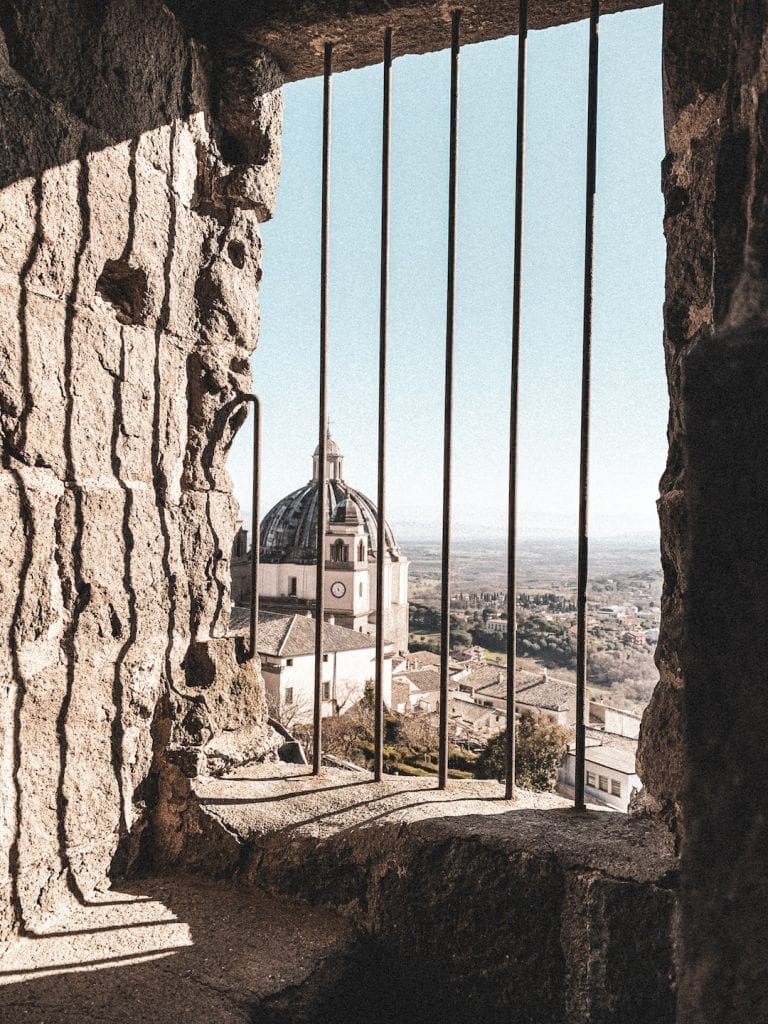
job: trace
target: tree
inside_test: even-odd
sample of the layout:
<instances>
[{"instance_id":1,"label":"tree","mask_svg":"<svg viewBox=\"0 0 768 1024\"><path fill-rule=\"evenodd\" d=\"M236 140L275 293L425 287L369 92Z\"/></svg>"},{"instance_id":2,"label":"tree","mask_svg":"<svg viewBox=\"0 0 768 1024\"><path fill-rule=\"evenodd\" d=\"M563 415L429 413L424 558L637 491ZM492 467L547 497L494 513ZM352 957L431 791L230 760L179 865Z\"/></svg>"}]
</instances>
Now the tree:
<instances>
[{"instance_id":1,"label":"tree","mask_svg":"<svg viewBox=\"0 0 768 1024\"><path fill-rule=\"evenodd\" d=\"M522 788L540 791L552 791L555 787L557 771L566 748L568 735L565 729L545 717L526 710L521 713L517 729L515 765L517 782ZM479 755L476 767L477 778L495 778L501 782L506 776L506 729L489 740Z\"/></svg>"}]
</instances>

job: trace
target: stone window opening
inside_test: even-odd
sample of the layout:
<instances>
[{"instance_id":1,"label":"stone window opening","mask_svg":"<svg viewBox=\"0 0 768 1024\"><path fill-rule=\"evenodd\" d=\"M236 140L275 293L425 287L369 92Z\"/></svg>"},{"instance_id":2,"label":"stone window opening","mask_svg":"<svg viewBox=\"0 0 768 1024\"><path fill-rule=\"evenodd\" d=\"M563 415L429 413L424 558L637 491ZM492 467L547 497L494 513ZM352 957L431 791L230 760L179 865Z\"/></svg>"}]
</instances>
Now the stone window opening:
<instances>
[{"instance_id":1,"label":"stone window opening","mask_svg":"<svg viewBox=\"0 0 768 1024\"><path fill-rule=\"evenodd\" d=\"M644 999L656 954L668 981L663 915L654 899L680 900L680 933L684 942L677 954L680 1020L709 1020L712 1024L765 1018L768 1001L765 986L760 983L764 946L764 900L753 898L764 890L764 858L752 857L743 837L755 835L764 816L764 793L750 793L746 786L734 798L711 799L725 779L760 777L764 752L756 737L760 725L765 657L761 639L767 634L762 596L766 591L764 548L765 442L767 434L762 408L766 388L765 317L760 298L759 239L764 235L766 148L759 143L765 97L765 55L755 41L765 37L766 15L759 5L735 0L733 4L669 2L665 11L665 114L667 119L667 155L662 169L668 247L665 329L671 403L669 466L663 482L660 508L665 576L664 617L659 652L662 677L645 724L642 760L647 771L647 811L671 824L680 838L682 885L649 887L637 879L610 879L602 865L590 876L567 875L568 889L557 888L553 860L532 862L543 869L536 878L552 907L562 907L564 893L585 892L588 885L597 898L583 901L584 929L570 928L571 938L609 934L596 905L614 903L618 888L628 916L642 924L624 934L638 943L659 939L660 945L648 948L621 942L601 951L605 969L601 992L593 992L586 974L578 974L585 947L574 942L571 960L560 947L569 930L554 922L558 965L544 976L536 963L537 976L547 978L549 990L564 996L547 1019L564 1019L566 1006L574 1020L672 1020L668 1004L662 1013L639 1015L631 1005L619 1003L630 996L634 1003ZM217 467L209 461L197 466L193 448L214 413L190 407L189 418L167 409L168 368L149 347L137 372L130 364L131 346L126 347L126 379L118 378L115 359L114 390L148 389L148 405L135 419L153 423L155 439L144 438L148 454L145 476L155 516L143 517L139 506L130 507L141 495L130 491L124 472L134 455L122 450L118 417L111 452L108 441L109 418L101 442L108 457L102 477L112 475L127 499L121 528L128 554L113 560L118 564L110 589L120 596L120 613L126 623L125 644L114 644L115 637L105 637L114 648L115 676L81 685L78 664L69 664L65 704L40 732L40 743L19 744L15 737L13 784L18 785L25 817L11 853L19 855L23 869L31 819L40 832L60 837L62 849L47 855L38 872L40 878L25 876L19 890L20 903L38 909L56 896L46 879L64 879L65 872L77 874L80 860L85 874L105 877L103 852L125 837L132 820L142 829L147 821L144 802L156 789L148 758L132 757L134 732L144 749L155 710L149 701L134 709L133 699L123 700L119 714L112 708L144 640L141 618L132 614L133 602L142 610L144 597L129 586L137 571L143 573L145 550L157 553L153 575L163 587L168 609L168 651L179 650L198 627L203 632L226 596L226 586L212 586L208 567L216 565L218 538L209 545L213 556L198 559L207 566L200 574L188 551L209 537L204 513L191 502L185 508L193 528L194 542L179 544L165 529L176 511L166 507L167 466L163 465L168 436L176 440L190 433L190 465L184 468L186 496L197 496L208 486L215 492ZM11 149L5 180L14 188L28 174L56 173L64 166L80 174L80 183L66 194L73 209L84 194L94 212L90 241L85 236L76 257L82 281L91 258L86 246L98 249L98 204L115 202L118 180L111 166L100 182L99 154L122 160L122 155L100 141L90 167L74 165L73 156L92 144L82 137L82 116L99 118L98 139L134 139L160 124L163 132L142 141L150 143L159 167L141 157L150 176L157 171L158 196L172 193L159 218L159 208L143 224L162 226L153 240L161 260L158 265L157 281L162 275L167 253L167 214L182 213L167 182L181 149L165 151L169 108L184 112L190 101L190 93L180 89L172 96L177 66L192 70L205 86L205 61L194 65L187 48L189 33L197 29L184 22L183 30L177 28L185 5L173 0L164 6L157 33L142 25L147 52L144 56L167 73L169 97L154 101L161 82L150 80L144 67L129 67L117 82L139 81L145 88L122 91L130 102L120 108L119 96L89 63L89 41L99 33L82 31L83 55L74 89L78 97L76 135L55 109L67 107L67 88L45 97L46 81L56 81L56 75L36 74L18 41L25 41L25 2L14 3L14 33L8 33L1 52L9 51L14 72L13 88L35 112L39 87L47 109L38 126L19 108L26 126L36 130L36 145L24 145L22 155ZM25 558L18 571L13 564L9 572L25 577L18 588L19 600L7 602L13 618L6 633L12 648L14 674L22 685L24 667L17 651L17 637L31 636L39 624L29 621L28 605L36 616L46 607L35 592L46 545L59 552L70 538L58 520L50 532L36 503L41 494L51 494L50 481L45 481L46 492L32 473L14 476L16 453L9 448L4 468L14 486L11 516L0 517L25 521ZM21 198L14 194L2 217L9 211L21 223L21 213L35 209L39 223L22 224L24 237L31 240L29 253L19 253L19 302L13 297L11 319L28 317L19 333L20 345L33 336L30 325L37 315L27 295L41 247L53 239L42 208L43 181L33 177ZM79 505L78 482L81 451L64 453L66 495L75 502L74 570L60 563L60 573L69 575L67 597L85 593L87 580L115 569L101 554L97 571L80 560L89 554L82 542L93 521L106 517L101 496ZM146 670L149 693L169 685L178 705L191 701L198 709L191 752L176 744L161 768L174 785L192 777L195 759L216 723L204 721L216 703L184 690L184 679L161 679L161 671ZM306 39L323 39L331 24L289 22L274 28L279 11L260 39L271 40L281 62L295 78L318 72L317 51ZM96 806L95 818L103 821L103 834L80 829L88 809L75 785L65 790L68 778L88 768L88 759L96 749L107 751L104 766L113 758L111 787L86 787L87 800ZM60 753L62 778L56 800L50 800L51 818L38 822L29 815L47 813L44 801L27 800L28 778L49 773L45 758L59 770L43 743L48 734L67 741ZM210 303L216 314L205 324L207 348L249 335L221 300ZM61 651L78 650L78 629L107 604L94 586L92 598L75 605ZM495 885L485 887L492 898L485 920L498 914L498 901L530 886L532 876L487 873ZM66 405L52 431L81 443L76 423L78 396L72 381L64 381ZM118 324L140 323L139 304L102 281L103 297L116 310ZM418 926L422 907L404 885L407 872L386 878L399 898L399 914L412 912ZM81 713L83 692L92 706L104 705L107 728L96 745ZM350 58L355 46L338 47L340 60L374 63L379 47L370 42L369 28L360 32L360 51ZM206 216L214 210L217 236L221 237L221 220L232 213L207 192L202 173L194 187L203 195L200 207ZM473 29L485 35L497 31L497 18L508 16L507 5L485 4L483 29ZM34 382L23 378L38 372L28 350L17 361L22 390L31 392ZM45 451L24 451L23 465L47 473L53 462ZM433 45L435 26L427 19L413 18L426 42L411 38L410 47ZM171 142L192 142L182 115L172 124ZM730 692L741 728L728 721L720 694ZM175 62L163 61L164 33L175 33ZM541 930L534 929L522 954L534 954L543 943ZM171 231L179 260L187 260L184 231ZM359 16L351 7L343 33L354 41ZM173 303L164 302L157 338L170 326ZM18 698L16 712L26 730L30 701ZM34 421L19 434L25 446L34 444ZM200 403L216 402L213 372L204 379L212 385ZM210 178L204 142L195 157ZM250 197L243 210L264 209L263 199ZM442 950L449 937L437 936L432 928L428 939ZM189 608L180 584L186 570L190 585ZM586 1009L577 999L589 990L596 1003ZM517 976L509 979L516 998L525 997ZM159 528L144 536L145 520L158 518ZM403 924L416 949L419 928ZM183 387L171 382L171 389L184 407ZM99 477L89 472L85 488L94 490ZM463 930L463 942L476 930L471 919ZM115 548L123 553L117 512ZM430 867L439 868L441 851L435 847ZM53 687L59 681L42 673L39 682ZM142 18L154 13L152 3L142 6ZM189 344L202 346L195 326ZM185 716L170 726L182 733ZM6 540L4 550L15 557L14 545ZM86 18L88 5L77 6L80 17ZM547 996L541 984L531 998ZM480 4L467 11L468 26ZM153 385L153 369L161 370L160 380ZM445 35L445 19L433 18ZM471 984L471 971L463 979L464 990ZM130 59L127 53L120 56L116 68ZM58 822L55 816L63 808L68 816ZM471 913L471 901L465 901L462 912ZM158 423L166 429L165 438L158 436ZM195 89L195 104L206 88ZM5 720L14 724L13 706ZM130 19L130 7L117 8ZM107 253L95 257L95 269ZM444 843L450 856L456 848ZM419 5L408 5L409 16ZM627 824L642 831L642 823Z\"/></svg>"}]
</instances>

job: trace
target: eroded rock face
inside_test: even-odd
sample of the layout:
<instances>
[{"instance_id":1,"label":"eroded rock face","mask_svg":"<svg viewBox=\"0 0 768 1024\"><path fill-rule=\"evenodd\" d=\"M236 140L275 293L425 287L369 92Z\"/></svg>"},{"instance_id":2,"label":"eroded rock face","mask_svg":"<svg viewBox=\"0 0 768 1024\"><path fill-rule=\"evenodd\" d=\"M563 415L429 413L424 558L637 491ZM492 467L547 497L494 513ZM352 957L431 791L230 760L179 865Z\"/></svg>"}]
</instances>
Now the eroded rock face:
<instances>
[{"instance_id":1,"label":"eroded rock face","mask_svg":"<svg viewBox=\"0 0 768 1024\"><path fill-rule=\"evenodd\" d=\"M768 103L768 16L764 6L743 0L696 5L670 0L665 5L664 55L667 155L663 168L668 252L665 318L665 345L671 404L669 427L670 454L660 501L665 585L658 659L662 678L643 722L639 764L644 781L666 813L677 821L681 840L679 1020L687 1023L768 1019L765 950L768 939L768 834L765 810L768 655L768 421L765 397L768 386L768 275L765 240L768 227L768 153L764 144Z\"/></svg>"},{"instance_id":2,"label":"eroded rock face","mask_svg":"<svg viewBox=\"0 0 768 1024\"><path fill-rule=\"evenodd\" d=\"M158 790L156 776L166 744L208 767L256 756L266 741L261 674L221 637L228 627L229 556L237 511L224 465L226 451L245 414L239 395L250 390L249 355L256 343L261 252L258 223L271 214L279 168L280 78L268 58L255 56L238 82L251 90L240 96L241 109L219 122L212 62L159 1L53 4L16 0L0 10L0 117L4 126L0 160L0 659L0 869L5 896L0 906L0 935L15 923L30 927L63 898L86 894L103 881L120 844L130 857ZM213 678L205 687L189 667L207 643ZM236 131L242 148L223 153L222 137Z\"/></svg>"}]
</instances>

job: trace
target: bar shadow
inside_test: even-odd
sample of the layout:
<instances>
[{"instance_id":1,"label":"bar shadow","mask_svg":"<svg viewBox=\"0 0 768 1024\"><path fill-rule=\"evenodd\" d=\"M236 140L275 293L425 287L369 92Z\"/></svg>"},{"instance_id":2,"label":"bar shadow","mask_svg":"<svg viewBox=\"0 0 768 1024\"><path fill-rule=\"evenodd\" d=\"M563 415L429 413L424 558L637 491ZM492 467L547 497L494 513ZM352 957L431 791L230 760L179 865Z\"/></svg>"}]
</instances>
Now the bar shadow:
<instances>
[{"instance_id":1,"label":"bar shadow","mask_svg":"<svg viewBox=\"0 0 768 1024\"><path fill-rule=\"evenodd\" d=\"M47 935L29 936L5 949L0 971L0 1020L13 1022L30 1019L39 1024L80 1024L83 1020L125 1024L149 1020L161 1024L184 1020L186 1024L228 1024L260 1017L260 1005L304 982L313 970L357 942L357 930L330 910L308 907L291 899L240 889L231 883L176 877L152 878L119 886L129 899L105 901L96 908L77 907L66 921ZM150 905L146 921L137 916L143 904Z\"/></svg>"}]
</instances>

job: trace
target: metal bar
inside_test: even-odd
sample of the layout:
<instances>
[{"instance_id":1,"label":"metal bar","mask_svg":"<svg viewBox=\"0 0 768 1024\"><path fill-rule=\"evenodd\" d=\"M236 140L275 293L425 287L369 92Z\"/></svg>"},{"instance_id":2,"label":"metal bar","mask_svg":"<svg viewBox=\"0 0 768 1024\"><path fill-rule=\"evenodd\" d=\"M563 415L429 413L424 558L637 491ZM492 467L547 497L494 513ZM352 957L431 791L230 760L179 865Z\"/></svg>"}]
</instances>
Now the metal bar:
<instances>
[{"instance_id":1,"label":"metal bar","mask_svg":"<svg viewBox=\"0 0 768 1024\"><path fill-rule=\"evenodd\" d=\"M248 660L253 659L256 655L258 635L260 553L260 475L261 453L261 402L255 394L243 395L243 401L252 404L254 413L252 460L252 537L251 560L251 597Z\"/></svg>"},{"instance_id":2,"label":"metal bar","mask_svg":"<svg viewBox=\"0 0 768 1024\"><path fill-rule=\"evenodd\" d=\"M325 563L325 531L327 512L327 347L328 321L328 258L329 236L330 183L331 84L333 47L331 43L325 43L324 54L321 230L320 334L319 399L319 461L317 511L317 558L315 632L315 660L313 732L313 775L319 775L322 761L322 696Z\"/></svg>"},{"instance_id":3,"label":"metal bar","mask_svg":"<svg viewBox=\"0 0 768 1024\"><path fill-rule=\"evenodd\" d=\"M451 553L451 482L453 397L453 362L455 307L455 280L458 132L459 57L460 49L459 37L461 10L454 10L452 18L450 111L449 188L445 375L444 416L442 564L441 599L441 651L439 729L438 783L440 789L447 788L448 756L448 699L451 595L450 563Z\"/></svg>"},{"instance_id":4,"label":"metal bar","mask_svg":"<svg viewBox=\"0 0 768 1024\"><path fill-rule=\"evenodd\" d=\"M517 502L518 460L517 456L519 369L522 279L526 89L527 40L527 0L519 0L517 93L515 212L515 222L511 377L510 394L509 473L507 595L507 661L506 692L507 704L506 774L505 799L514 799L516 795L515 760L516 746L516 705L517 575Z\"/></svg>"},{"instance_id":5,"label":"metal bar","mask_svg":"<svg viewBox=\"0 0 768 1024\"><path fill-rule=\"evenodd\" d=\"M384 710L383 703L384 654L384 624L383 619L385 558L387 553L385 508L386 492L386 464L387 348L389 246L390 160L391 104L392 28L386 28L384 38L382 133L381 228L380 274L378 455L376 598L376 667L374 704L374 781L381 781L383 773Z\"/></svg>"},{"instance_id":6,"label":"metal bar","mask_svg":"<svg viewBox=\"0 0 768 1024\"><path fill-rule=\"evenodd\" d=\"M599 0L592 0L590 22L588 112L587 129L586 190L583 331L579 505L578 573L577 594L577 690L576 713L576 756L574 805L576 810L585 810L584 786L585 782L585 717L587 666L587 638L586 634L588 569L588 494L592 320L593 306L594 214L596 183L597 93L598 82Z\"/></svg>"}]
</instances>

